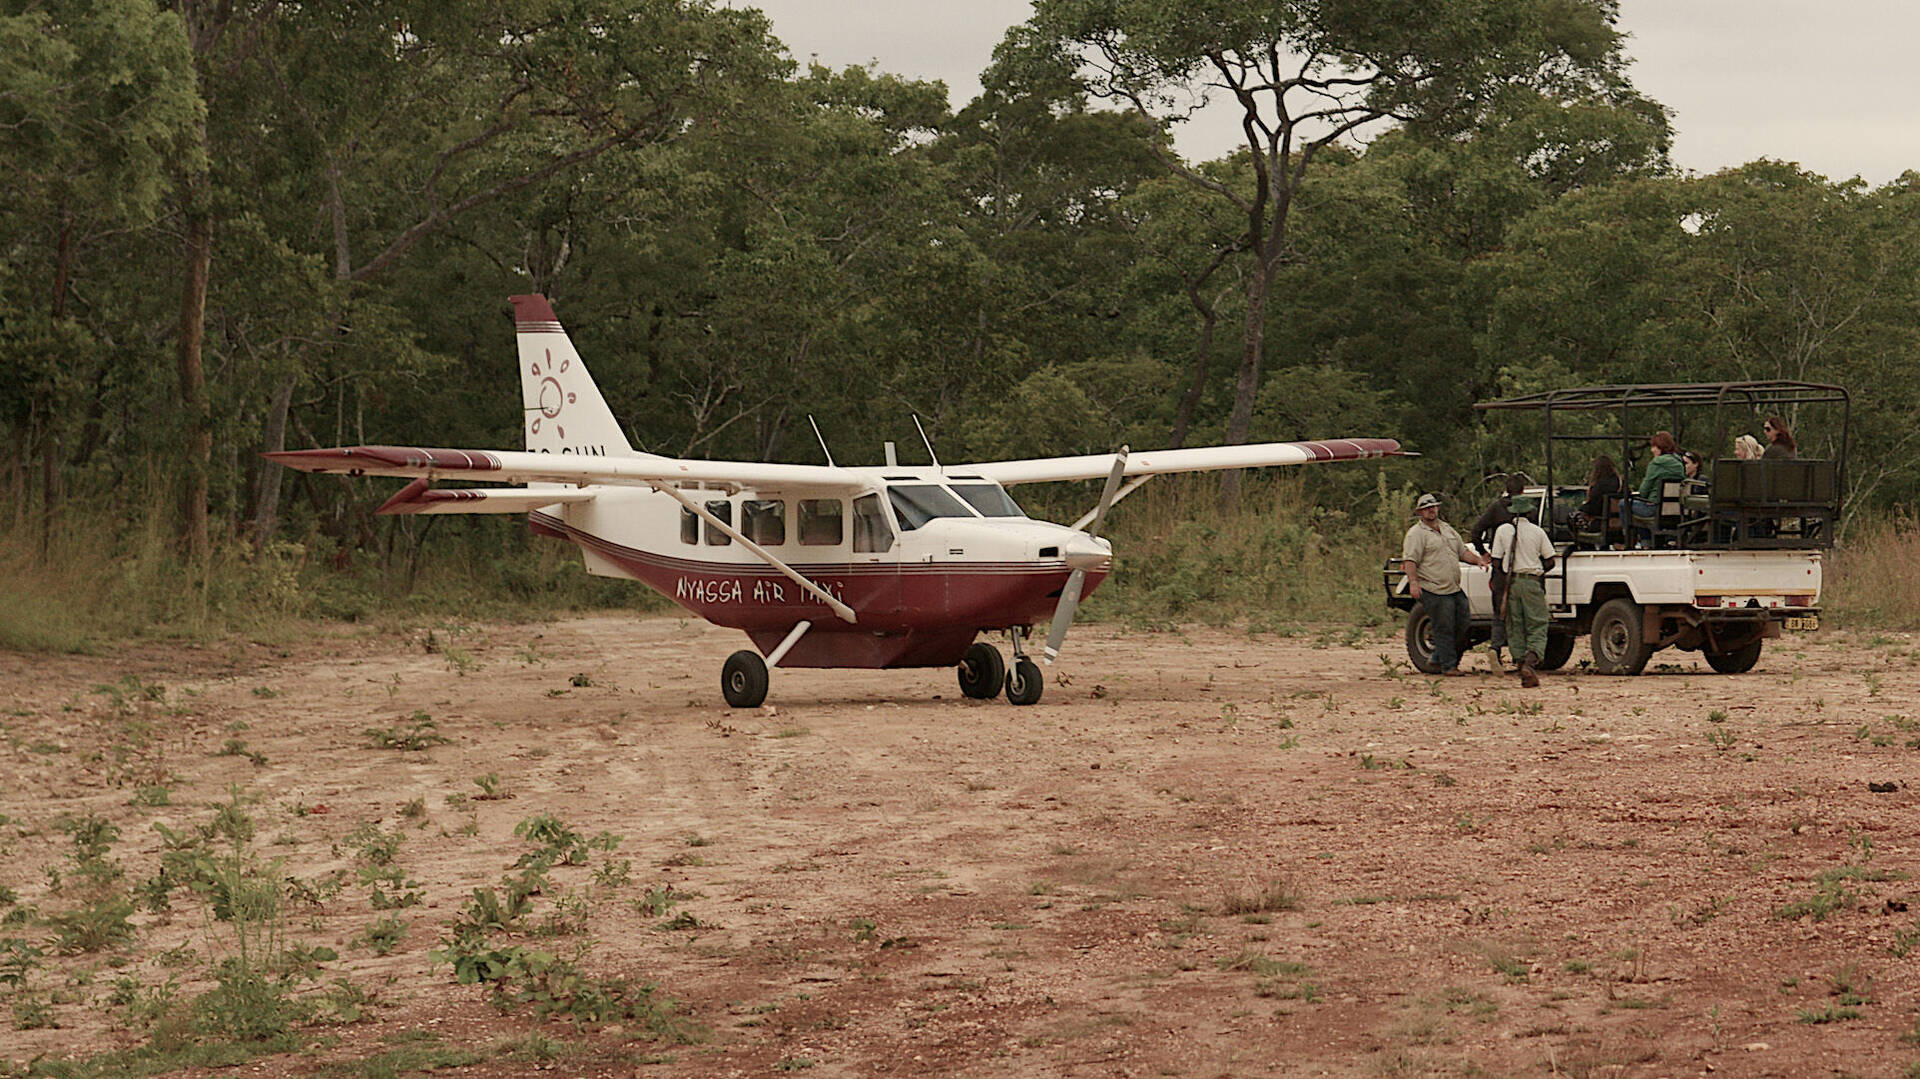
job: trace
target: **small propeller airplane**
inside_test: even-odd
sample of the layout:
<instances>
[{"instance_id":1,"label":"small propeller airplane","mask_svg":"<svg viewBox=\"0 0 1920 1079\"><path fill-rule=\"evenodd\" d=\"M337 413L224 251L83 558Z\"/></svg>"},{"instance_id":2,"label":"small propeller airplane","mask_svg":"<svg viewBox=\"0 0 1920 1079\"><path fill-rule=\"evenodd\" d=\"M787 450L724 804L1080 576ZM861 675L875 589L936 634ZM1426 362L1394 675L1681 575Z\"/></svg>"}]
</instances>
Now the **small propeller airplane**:
<instances>
[{"instance_id":1,"label":"small propeller airplane","mask_svg":"<svg viewBox=\"0 0 1920 1079\"><path fill-rule=\"evenodd\" d=\"M1078 605L1111 571L1112 547L1098 532L1110 507L1157 474L1399 456L1397 441L1373 438L1226 446L951 465L899 466L890 442L883 467L813 465L680 459L634 451L544 296L513 296L525 423L525 451L360 446L274 452L265 456L295 470L411 479L375 512L383 514L528 513L533 531L577 544L591 574L638 580L713 624L745 630L757 650L736 651L722 667L722 695L733 708L755 708L766 699L770 667L893 668L956 666L964 695L1032 705L1042 697L1042 675L1025 648L1034 625L1052 615L1041 658L1050 663L1059 653ZM1016 484L1103 478L1106 483L1095 508L1070 527L1027 518L1005 489ZM440 488L433 484L444 477L524 485L518 488ZM976 639L983 632L1006 631L1015 660L1010 669L995 646Z\"/></svg>"}]
</instances>

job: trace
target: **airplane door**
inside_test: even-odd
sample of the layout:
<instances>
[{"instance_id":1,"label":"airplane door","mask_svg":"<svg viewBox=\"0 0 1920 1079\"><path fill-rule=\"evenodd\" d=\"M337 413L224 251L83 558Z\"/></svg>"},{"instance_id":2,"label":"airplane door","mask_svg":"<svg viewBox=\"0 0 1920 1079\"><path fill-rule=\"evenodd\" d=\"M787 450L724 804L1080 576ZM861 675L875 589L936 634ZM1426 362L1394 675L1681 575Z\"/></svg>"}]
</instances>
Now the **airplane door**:
<instances>
[{"instance_id":1,"label":"airplane door","mask_svg":"<svg viewBox=\"0 0 1920 1079\"><path fill-rule=\"evenodd\" d=\"M852 528L852 579L846 600L856 611L893 614L900 608L900 545L883 501L878 494L868 493L853 499Z\"/></svg>"}]
</instances>

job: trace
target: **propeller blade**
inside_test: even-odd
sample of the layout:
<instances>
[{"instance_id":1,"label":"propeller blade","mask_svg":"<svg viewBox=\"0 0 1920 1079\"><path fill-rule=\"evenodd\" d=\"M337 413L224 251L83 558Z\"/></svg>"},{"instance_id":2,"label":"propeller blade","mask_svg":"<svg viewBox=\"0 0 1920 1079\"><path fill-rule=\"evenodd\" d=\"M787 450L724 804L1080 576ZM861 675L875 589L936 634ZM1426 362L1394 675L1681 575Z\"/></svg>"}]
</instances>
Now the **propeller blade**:
<instances>
[{"instance_id":1,"label":"propeller blade","mask_svg":"<svg viewBox=\"0 0 1920 1079\"><path fill-rule=\"evenodd\" d=\"M1118 452L1092 519L1085 530L1090 535L1097 535L1105 514L1114 501L1114 497L1123 479L1125 466L1130 447L1123 445Z\"/></svg>"},{"instance_id":2,"label":"propeller blade","mask_svg":"<svg viewBox=\"0 0 1920 1079\"><path fill-rule=\"evenodd\" d=\"M1042 654L1043 662L1051 665L1057 657L1075 613L1083 590L1086 571L1076 569L1071 574L1059 600Z\"/></svg>"},{"instance_id":3,"label":"propeller blade","mask_svg":"<svg viewBox=\"0 0 1920 1079\"><path fill-rule=\"evenodd\" d=\"M1051 666L1059 653L1083 592L1086 573L1085 569L1074 569L1071 574L1058 602L1042 654L1043 661ZM1088 536L1097 536L1103 518L1115 499L1115 495L1122 483L1129 448L1123 445L1118 452L1097 506L1085 530Z\"/></svg>"}]
</instances>

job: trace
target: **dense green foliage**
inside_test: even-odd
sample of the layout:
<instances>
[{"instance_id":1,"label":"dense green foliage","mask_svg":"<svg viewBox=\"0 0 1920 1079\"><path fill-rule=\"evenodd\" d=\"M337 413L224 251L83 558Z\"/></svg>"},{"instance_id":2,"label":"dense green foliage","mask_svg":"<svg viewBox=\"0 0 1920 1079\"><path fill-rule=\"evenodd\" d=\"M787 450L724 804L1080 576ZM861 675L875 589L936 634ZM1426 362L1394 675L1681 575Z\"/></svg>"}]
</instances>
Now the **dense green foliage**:
<instances>
[{"instance_id":1,"label":"dense green foliage","mask_svg":"<svg viewBox=\"0 0 1920 1079\"><path fill-rule=\"evenodd\" d=\"M1480 501L1483 475L1516 461L1470 406L1514 391L1593 382L1794 377L1854 388L1853 506L1910 506L1920 481L1912 358L1920 317L1920 174L1874 189L1765 160L1703 178L1672 173L1666 111L1631 88L1611 0L1440 0L1419 4L1043 0L998 50L979 98L953 114L942 86L866 69L797 68L759 13L690 0L523 0L505 5L94 0L0 3L0 525L15 587L90 591L123 622L189 625L301 580L307 613L362 613L356 596L483 574L471 592L556 587L520 532L496 522L372 518L391 485L288 474L257 456L265 448L362 442L512 447L520 432L507 294L548 294L638 448L676 454L814 461L811 414L843 463L876 460L883 437L916 447L915 413L949 459L1336 435L1393 435L1424 456L1391 467L1392 482ZM1168 134L1202 93L1241 102L1248 145L1218 161L1182 161ZM1380 528L1370 474L1309 477L1303 503ZM7 638L64 638L36 613L16 611ZM81 552L116 575L59 573L61 553ZM175 555L202 569L198 596L179 588ZM562 602L605 602L576 580Z\"/></svg>"}]
</instances>

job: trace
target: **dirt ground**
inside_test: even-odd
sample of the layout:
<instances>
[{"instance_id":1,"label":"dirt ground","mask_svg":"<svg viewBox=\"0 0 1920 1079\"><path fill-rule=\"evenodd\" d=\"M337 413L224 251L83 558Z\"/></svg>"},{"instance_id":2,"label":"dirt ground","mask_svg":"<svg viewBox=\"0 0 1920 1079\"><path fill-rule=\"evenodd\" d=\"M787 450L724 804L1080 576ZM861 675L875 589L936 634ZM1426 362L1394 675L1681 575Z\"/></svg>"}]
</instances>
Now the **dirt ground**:
<instances>
[{"instance_id":1,"label":"dirt ground","mask_svg":"<svg viewBox=\"0 0 1920 1079\"><path fill-rule=\"evenodd\" d=\"M594 617L531 625L444 626L400 635L342 629L280 644L148 645L96 658L0 654L0 880L16 894L0 936L45 943L50 917L73 906L74 842L60 824L95 812L120 829L110 854L130 887L158 872L163 835L206 822L237 784L249 801L261 857L283 859L287 944L334 949L310 992L342 977L366 997L361 1021L310 1028L308 1051L254 1061L247 1074L368 1074L397 1046L474 1047L480 1060L433 1074L1101 1076L1902 1074L1919 1056L1920 911L1914 880L1920 740L1920 650L1912 637L1830 632L1771 643L1754 674L1720 677L1690 655L1661 653L1641 678L1600 678L1571 667L1530 692L1503 675L1434 680L1409 673L1397 635L1348 644L1199 627L1168 635L1080 626L1036 707L962 699L951 671L776 671L767 707L726 710L717 671L740 635L677 618ZM556 869L513 943L573 953L595 975L644 977L679 1005L687 1039L644 1038L630 1025L535 1021L525 1005L504 1013L428 957L475 888L497 884L531 846L514 827L541 813L619 846ZM136 912L130 943L41 960L18 989L0 984L0 1065L142 1044L124 999L173 977L181 1000L204 990L231 937L190 895L176 891L170 913ZM387 835L422 904L377 912L360 877L366 835ZM436 732L451 742L416 750L378 747L368 730ZM408 928L390 955L375 955L368 927L397 916ZM20 1021L23 993L52 1025ZM553 923L555 911L585 918L584 933Z\"/></svg>"}]
</instances>

